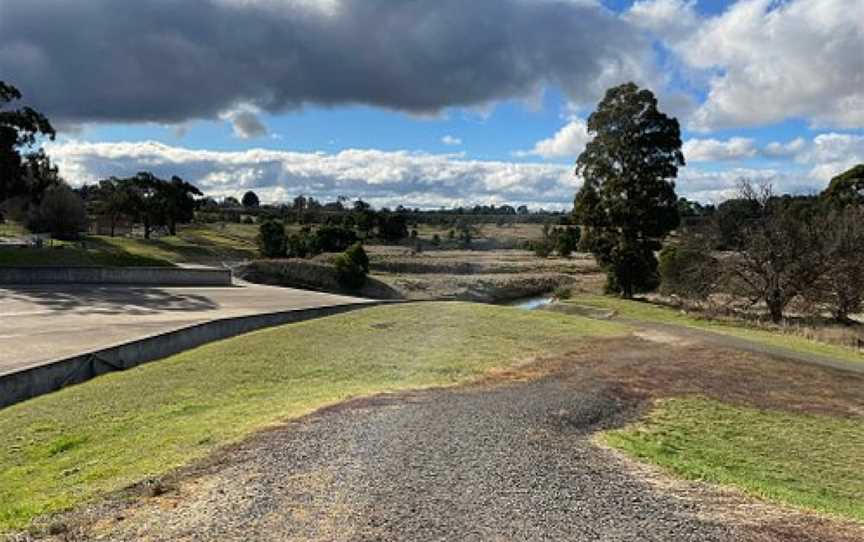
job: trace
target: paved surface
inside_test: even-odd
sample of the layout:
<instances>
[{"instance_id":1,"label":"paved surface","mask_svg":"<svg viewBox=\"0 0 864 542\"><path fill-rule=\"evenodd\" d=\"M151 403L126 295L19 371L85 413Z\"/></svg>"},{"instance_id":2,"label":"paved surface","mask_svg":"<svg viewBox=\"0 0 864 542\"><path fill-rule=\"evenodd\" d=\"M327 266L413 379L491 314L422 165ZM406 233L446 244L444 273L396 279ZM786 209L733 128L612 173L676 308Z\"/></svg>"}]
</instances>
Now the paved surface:
<instances>
[{"instance_id":1,"label":"paved surface","mask_svg":"<svg viewBox=\"0 0 864 542\"><path fill-rule=\"evenodd\" d=\"M63 358L214 319L315 307L368 302L363 299L294 289L244 284L236 287L218 288L172 287L111 287L73 286L0 288L0 375Z\"/></svg>"}]
</instances>

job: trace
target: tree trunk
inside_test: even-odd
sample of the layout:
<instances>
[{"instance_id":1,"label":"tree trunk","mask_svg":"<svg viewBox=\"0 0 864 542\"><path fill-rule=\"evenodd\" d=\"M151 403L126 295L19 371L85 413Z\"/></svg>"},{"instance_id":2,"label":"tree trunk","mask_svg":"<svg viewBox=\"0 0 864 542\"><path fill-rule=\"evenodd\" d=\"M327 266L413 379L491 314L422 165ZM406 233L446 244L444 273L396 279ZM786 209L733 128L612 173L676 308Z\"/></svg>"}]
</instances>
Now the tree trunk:
<instances>
[{"instance_id":1,"label":"tree trunk","mask_svg":"<svg viewBox=\"0 0 864 542\"><path fill-rule=\"evenodd\" d=\"M771 320L776 324L781 323L783 318L783 310L784 306L780 292L775 290L767 297L766 301L770 314Z\"/></svg>"},{"instance_id":2,"label":"tree trunk","mask_svg":"<svg viewBox=\"0 0 864 542\"><path fill-rule=\"evenodd\" d=\"M150 233L151 229L150 224L148 220L144 220L144 238L148 240L150 239Z\"/></svg>"},{"instance_id":3,"label":"tree trunk","mask_svg":"<svg viewBox=\"0 0 864 542\"><path fill-rule=\"evenodd\" d=\"M169 232L171 236L176 236L176 223L174 219L169 220Z\"/></svg>"}]
</instances>

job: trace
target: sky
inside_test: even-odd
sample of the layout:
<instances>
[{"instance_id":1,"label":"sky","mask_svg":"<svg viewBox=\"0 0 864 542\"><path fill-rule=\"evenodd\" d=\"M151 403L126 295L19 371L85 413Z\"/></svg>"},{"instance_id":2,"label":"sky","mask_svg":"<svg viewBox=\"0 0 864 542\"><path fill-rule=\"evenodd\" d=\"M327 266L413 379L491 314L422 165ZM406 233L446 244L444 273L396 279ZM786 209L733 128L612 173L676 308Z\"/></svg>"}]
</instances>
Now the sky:
<instances>
[{"instance_id":1,"label":"sky","mask_svg":"<svg viewBox=\"0 0 864 542\"><path fill-rule=\"evenodd\" d=\"M608 88L630 80L655 92L661 108L681 123L686 163L676 182L679 195L712 204L732 196L740 178L772 182L776 191L807 194L821 191L833 176L864 160L864 0L135 0L0 0L0 79L21 89L25 103L47 114L58 129L58 138L43 145L73 186L149 169L160 176L180 175L214 197L236 196L253 189L264 202L286 201L302 193L330 202L338 196L361 197L377 206L425 207L504 203L550 209L568 209L582 181L574 175L574 161L589 139L586 120Z\"/></svg>"}]
</instances>

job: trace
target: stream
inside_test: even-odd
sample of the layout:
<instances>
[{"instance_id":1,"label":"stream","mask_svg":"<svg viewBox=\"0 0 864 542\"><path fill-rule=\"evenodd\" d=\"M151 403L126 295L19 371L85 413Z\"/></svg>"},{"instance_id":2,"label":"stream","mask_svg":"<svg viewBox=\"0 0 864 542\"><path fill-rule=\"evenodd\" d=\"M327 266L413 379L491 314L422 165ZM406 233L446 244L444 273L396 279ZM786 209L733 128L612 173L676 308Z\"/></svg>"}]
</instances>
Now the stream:
<instances>
[{"instance_id":1,"label":"stream","mask_svg":"<svg viewBox=\"0 0 864 542\"><path fill-rule=\"evenodd\" d=\"M520 298L512 300L502 303L502 305L514 307L527 310L534 310L542 308L552 303L554 298L550 292L543 294Z\"/></svg>"}]
</instances>

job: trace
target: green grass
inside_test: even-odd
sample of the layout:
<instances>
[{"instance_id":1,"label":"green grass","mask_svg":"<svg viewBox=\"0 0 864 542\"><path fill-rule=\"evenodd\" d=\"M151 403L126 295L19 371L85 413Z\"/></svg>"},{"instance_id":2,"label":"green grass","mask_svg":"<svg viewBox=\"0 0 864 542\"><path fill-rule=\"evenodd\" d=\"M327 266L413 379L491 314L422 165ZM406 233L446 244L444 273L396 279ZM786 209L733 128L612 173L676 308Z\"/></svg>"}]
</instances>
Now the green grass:
<instances>
[{"instance_id":1,"label":"green grass","mask_svg":"<svg viewBox=\"0 0 864 542\"><path fill-rule=\"evenodd\" d=\"M626 333L625 326L576 317L485 305L454 303L426 303L377 307L347 314L261 331L215 343L124 372L111 374L0 411L0 531L24 527L37 515L60 510L151 476L158 476L262 428L348 398L389 391L453 384L474 378L495 367L502 367L540 355L566 351L583 343L586 336Z\"/></svg>"},{"instance_id":2,"label":"green grass","mask_svg":"<svg viewBox=\"0 0 864 542\"><path fill-rule=\"evenodd\" d=\"M607 433L603 436L608 444L638 458L657 464L685 478L735 486L750 494L775 502L789 504L864 522L864 420L768 411L732 406L709 400L693 398L661 401L644 423Z\"/></svg>"},{"instance_id":3,"label":"green grass","mask_svg":"<svg viewBox=\"0 0 864 542\"><path fill-rule=\"evenodd\" d=\"M55 241L50 242L53 246L39 249L31 248L0 248L0 266L21 265L44 266L51 265L74 266L96 265L113 266L167 266L184 263L217 265L221 262L255 258L257 251L254 242L249 239L255 226L230 224L225 226L197 225L181 227L177 236L167 236L148 240L137 237L88 236L78 243Z\"/></svg>"},{"instance_id":4,"label":"green grass","mask_svg":"<svg viewBox=\"0 0 864 542\"><path fill-rule=\"evenodd\" d=\"M578 295L567 301L569 303L615 310L620 316L636 320L674 324L719 333L749 340L771 346L785 348L799 352L824 356L852 363L864 364L864 356L852 348L813 340L803 337L775 331L750 327L744 323L738 324L698 318L674 309L646 302L629 300L609 296L591 295Z\"/></svg>"},{"instance_id":5,"label":"green grass","mask_svg":"<svg viewBox=\"0 0 864 542\"><path fill-rule=\"evenodd\" d=\"M18 237L27 235L29 233L27 229L22 225L16 222L8 221L6 222L0 223L0 237Z\"/></svg>"},{"instance_id":6,"label":"green grass","mask_svg":"<svg viewBox=\"0 0 864 542\"><path fill-rule=\"evenodd\" d=\"M0 266L86 266L90 265L123 267L128 266L172 266L171 262L150 254L129 252L119 247L107 248L97 239L89 238L84 240L84 244L67 242L53 241L51 246L40 248L0 248Z\"/></svg>"}]
</instances>

